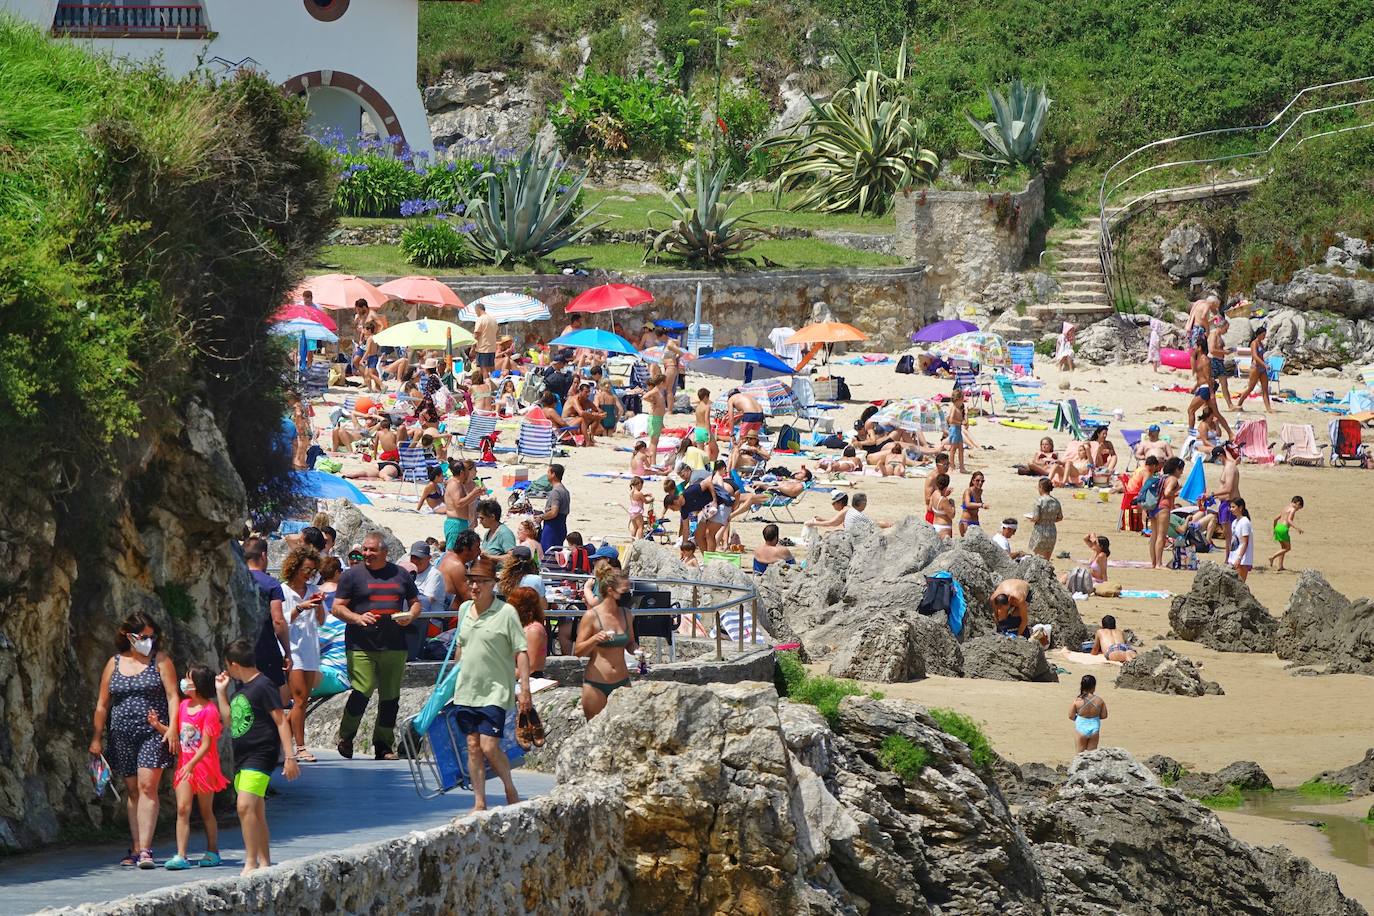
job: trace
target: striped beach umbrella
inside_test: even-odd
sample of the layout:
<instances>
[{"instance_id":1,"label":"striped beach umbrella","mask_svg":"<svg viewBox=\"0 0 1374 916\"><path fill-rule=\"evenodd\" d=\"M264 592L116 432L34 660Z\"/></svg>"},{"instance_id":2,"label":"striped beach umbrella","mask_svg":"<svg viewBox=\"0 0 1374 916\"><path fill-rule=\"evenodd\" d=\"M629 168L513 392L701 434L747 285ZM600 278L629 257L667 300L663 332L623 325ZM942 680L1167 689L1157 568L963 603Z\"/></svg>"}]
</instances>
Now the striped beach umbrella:
<instances>
[{"instance_id":1,"label":"striped beach umbrella","mask_svg":"<svg viewBox=\"0 0 1374 916\"><path fill-rule=\"evenodd\" d=\"M871 417L875 423L898 428L910 432L941 432L946 424L943 410L938 403L925 399L914 398L891 401Z\"/></svg>"},{"instance_id":2,"label":"striped beach umbrella","mask_svg":"<svg viewBox=\"0 0 1374 916\"><path fill-rule=\"evenodd\" d=\"M1011 360L1005 339L995 333L975 331L956 335L931 348L946 358L964 360L984 366L1005 366L1010 365Z\"/></svg>"},{"instance_id":3,"label":"striped beach umbrella","mask_svg":"<svg viewBox=\"0 0 1374 916\"><path fill-rule=\"evenodd\" d=\"M749 395L759 402L765 414L772 415L789 415L798 413L798 404L790 386L777 378L765 378L738 386L740 391ZM723 415L727 412L728 390L713 401L712 412L718 415Z\"/></svg>"},{"instance_id":4,"label":"striped beach umbrella","mask_svg":"<svg viewBox=\"0 0 1374 916\"><path fill-rule=\"evenodd\" d=\"M499 292L479 298L459 311L458 316L459 321L475 321L477 317L475 305L480 303L499 324L550 319L551 314L547 305L541 301L523 293L509 292Z\"/></svg>"},{"instance_id":5,"label":"striped beach umbrella","mask_svg":"<svg viewBox=\"0 0 1374 916\"><path fill-rule=\"evenodd\" d=\"M661 364L663 360L665 347L660 345L648 348L639 352L640 358L646 361ZM695 358L691 353L682 352L679 356L680 361L685 362Z\"/></svg>"}]
</instances>

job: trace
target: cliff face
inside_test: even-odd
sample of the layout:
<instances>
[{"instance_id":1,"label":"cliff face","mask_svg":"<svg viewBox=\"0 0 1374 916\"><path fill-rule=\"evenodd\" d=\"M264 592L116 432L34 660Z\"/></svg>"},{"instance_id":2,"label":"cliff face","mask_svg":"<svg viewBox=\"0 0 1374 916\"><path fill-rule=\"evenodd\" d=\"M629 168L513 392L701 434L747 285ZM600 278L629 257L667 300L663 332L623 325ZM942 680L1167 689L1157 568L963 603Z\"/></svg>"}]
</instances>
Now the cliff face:
<instances>
[{"instance_id":1,"label":"cliff face","mask_svg":"<svg viewBox=\"0 0 1374 916\"><path fill-rule=\"evenodd\" d=\"M0 850L55 841L61 832L122 823L123 810L109 795L97 800L87 770L91 720L101 668L112 653L115 627L128 614L142 609L158 620L164 631L163 650L171 653L180 671L193 661L215 664L225 642L249 631L256 604L251 582L230 541L248 515L243 485L227 458L226 443L209 411L193 400L180 411L180 429L131 440L121 468L88 514L106 520L75 537L61 536L52 497L32 489L0 490Z\"/></svg>"}]
</instances>

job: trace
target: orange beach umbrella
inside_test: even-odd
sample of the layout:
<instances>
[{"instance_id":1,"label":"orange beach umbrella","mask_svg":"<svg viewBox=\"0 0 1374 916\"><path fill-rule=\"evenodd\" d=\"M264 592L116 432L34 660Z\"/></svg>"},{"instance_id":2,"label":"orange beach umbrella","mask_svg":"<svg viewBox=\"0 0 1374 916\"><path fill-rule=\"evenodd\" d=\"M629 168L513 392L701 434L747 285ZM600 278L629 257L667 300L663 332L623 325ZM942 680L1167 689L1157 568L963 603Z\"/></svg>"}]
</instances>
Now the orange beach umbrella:
<instances>
[{"instance_id":1,"label":"orange beach umbrella","mask_svg":"<svg viewBox=\"0 0 1374 916\"><path fill-rule=\"evenodd\" d=\"M798 370L804 367L824 346L840 342L853 342L867 340L867 335L851 325L838 322L820 322L802 328L785 341L785 345L809 345L810 349L806 355L797 365Z\"/></svg>"}]
</instances>

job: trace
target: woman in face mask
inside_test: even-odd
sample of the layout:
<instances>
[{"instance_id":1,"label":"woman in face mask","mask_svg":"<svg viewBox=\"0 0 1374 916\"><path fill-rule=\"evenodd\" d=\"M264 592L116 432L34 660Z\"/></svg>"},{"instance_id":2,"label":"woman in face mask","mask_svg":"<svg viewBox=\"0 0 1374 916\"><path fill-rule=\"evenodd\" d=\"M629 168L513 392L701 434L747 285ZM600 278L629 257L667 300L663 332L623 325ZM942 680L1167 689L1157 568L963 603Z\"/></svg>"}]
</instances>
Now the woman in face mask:
<instances>
[{"instance_id":1,"label":"woman in face mask","mask_svg":"<svg viewBox=\"0 0 1374 916\"><path fill-rule=\"evenodd\" d=\"M163 770L174 763L179 740L177 678L171 659L159 650L160 628L146 613L137 612L129 616L117 629L115 641L116 654L108 661L102 674L94 717L90 754L100 756L103 750L102 734L109 725L109 761L112 771L126 782L126 808L132 845L120 864L147 869L156 867L151 848L158 812L158 792ZM154 728L153 722L167 725L163 734Z\"/></svg>"}]
</instances>

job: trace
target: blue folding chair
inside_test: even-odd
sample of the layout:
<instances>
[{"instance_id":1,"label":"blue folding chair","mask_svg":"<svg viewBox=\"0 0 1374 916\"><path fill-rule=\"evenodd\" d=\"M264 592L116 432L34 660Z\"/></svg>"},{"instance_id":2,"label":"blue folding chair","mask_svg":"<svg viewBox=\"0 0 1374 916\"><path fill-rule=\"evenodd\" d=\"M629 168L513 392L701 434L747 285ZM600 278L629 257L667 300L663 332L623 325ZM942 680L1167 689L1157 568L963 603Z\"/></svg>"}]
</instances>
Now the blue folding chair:
<instances>
[{"instance_id":1,"label":"blue folding chair","mask_svg":"<svg viewBox=\"0 0 1374 916\"><path fill-rule=\"evenodd\" d=\"M460 456L469 451L480 454L482 438L494 437L499 419L499 413L492 411L473 410L469 416L468 426L460 446Z\"/></svg>"},{"instance_id":2,"label":"blue folding chair","mask_svg":"<svg viewBox=\"0 0 1374 916\"><path fill-rule=\"evenodd\" d=\"M405 484L411 484L414 488L413 493L418 498L420 490L428 481L429 468L438 464L423 447L401 442L398 446L400 469L398 495L402 494Z\"/></svg>"},{"instance_id":3,"label":"blue folding chair","mask_svg":"<svg viewBox=\"0 0 1374 916\"><path fill-rule=\"evenodd\" d=\"M551 423L539 423L526 419L521 422L517 439L516 455L519 462L527 458L542 458L546 463L551 462L555 439L555 432Z\"/></svg>"}]
</instances>

